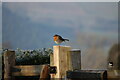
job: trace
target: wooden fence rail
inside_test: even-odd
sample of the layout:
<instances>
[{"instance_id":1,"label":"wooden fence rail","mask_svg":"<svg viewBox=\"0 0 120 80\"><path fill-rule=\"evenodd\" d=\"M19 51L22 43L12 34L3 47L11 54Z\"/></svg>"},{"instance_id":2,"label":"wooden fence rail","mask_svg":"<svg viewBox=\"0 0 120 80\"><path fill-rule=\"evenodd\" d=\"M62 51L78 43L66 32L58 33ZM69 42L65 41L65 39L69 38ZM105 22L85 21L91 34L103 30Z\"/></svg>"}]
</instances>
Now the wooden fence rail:
<instances>
[{"instance_id":1,"label":"wooden fence rail","mask_svg":"<svg viewBox=\"0 0 120 80\"><path fill-rule=\"evenodd\" d=\"M44 66L40 65L20 65L18 66L13 66L12 76L39 76L42 68Z\"/></svg>"}]
</instances>

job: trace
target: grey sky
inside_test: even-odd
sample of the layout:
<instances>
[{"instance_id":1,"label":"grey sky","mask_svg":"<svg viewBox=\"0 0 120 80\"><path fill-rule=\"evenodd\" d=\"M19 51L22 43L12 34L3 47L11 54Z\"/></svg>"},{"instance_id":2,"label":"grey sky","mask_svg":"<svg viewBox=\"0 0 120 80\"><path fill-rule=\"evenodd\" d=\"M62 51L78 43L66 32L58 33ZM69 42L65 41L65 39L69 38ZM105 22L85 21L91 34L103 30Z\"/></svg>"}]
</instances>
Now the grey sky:
<instances>
[{"instance_id":1,"label":"grey sky","mask_svg":"<svg viewBox=\"0 0 120 80\"><path fill-rule=\"evenodd\" d=\"M74 44L77 42L75 36L77 36L82 33L82 34L86 34L85 37L89 37L94 34L97 39L101 38L98 36L105 37L109 37L110 39L108 39L109 41L105 41L107 42L111 42L110 41L111 38L114 39L118 40L118 3L116 2L112 3L108 2L109 3L101 2L92 3L88 2L83 3L79 2L73 3L58 3L60 2L53 3L43 2L45 3L39 2L38 3L30 2L26 3L22 2L18 3L12 2L14 3L3 3L3 9L4 13L3 18L4 25L3 23L4 33L4 42L6 43L7 41L11 43L15 47L20 47L28 45L29 48L32 44L35 47L40 47L41 44L45 43L43 47L47 47L51 45L52 46L53 45L51 37L52 36L57 33L68 36L70 36L72 42L69 44ZM18 36L21 37L18 42L16 39L18 39ZM79 45L79 47L82 43L80 39L81 44L77 44L74 46ZM26 41L28 40L28 37L30 42ZM50 43L49 44L47 40L49 40ZM25 42L26 44L26 45L24 44ZM15 31L17 32L12 32ZM23 44L25 45L20 45Z\"/></svg>"},{"instance_id":2,"label":"grey sky","mask_svg":"<svg viewBox=\"0 0 120 80\"><path fill-rule=\"evenodd\" d=\"M53 26L59 27L69 27L73 28L77 30L80 25L84 26L85 31L88 31L86 30L93 32L91 29L98 25L102 27L103 26L104 28L104 25L97 22L95 22L99 19L107 21L117 21L118 13L118 8L117 3L21 3L23 4L19 3L15 4L16 3L8 3L10 4L6 4L6 7L11 10L11 11L19 16L24 17L25 17L29 18L32 22L37 23L46 23L46 21L50 19L51 22ZM118 29L114 30L117 31L117 30ZM115 26L114 24L113 26ZM110 32L111 34L111 31Z\"/></svg>"}]
</instances>

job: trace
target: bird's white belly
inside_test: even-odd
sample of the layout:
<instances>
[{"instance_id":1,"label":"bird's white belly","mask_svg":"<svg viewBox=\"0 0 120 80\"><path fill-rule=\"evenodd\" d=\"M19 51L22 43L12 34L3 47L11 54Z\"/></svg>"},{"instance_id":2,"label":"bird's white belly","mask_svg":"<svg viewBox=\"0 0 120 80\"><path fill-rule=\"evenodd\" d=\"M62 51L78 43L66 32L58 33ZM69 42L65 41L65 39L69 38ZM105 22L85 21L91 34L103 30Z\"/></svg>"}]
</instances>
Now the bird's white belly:
<instances>
[{"instance_id":1,"label":"bird's white belly","mask_svg":"<svg viewBox=\"0 0 120 80\"><path fill-rule=\"evenodd\" d=\"M56 40L55 43L58 44L62 43L62 41L60 40Z\"/></svg>"}]
</instances>

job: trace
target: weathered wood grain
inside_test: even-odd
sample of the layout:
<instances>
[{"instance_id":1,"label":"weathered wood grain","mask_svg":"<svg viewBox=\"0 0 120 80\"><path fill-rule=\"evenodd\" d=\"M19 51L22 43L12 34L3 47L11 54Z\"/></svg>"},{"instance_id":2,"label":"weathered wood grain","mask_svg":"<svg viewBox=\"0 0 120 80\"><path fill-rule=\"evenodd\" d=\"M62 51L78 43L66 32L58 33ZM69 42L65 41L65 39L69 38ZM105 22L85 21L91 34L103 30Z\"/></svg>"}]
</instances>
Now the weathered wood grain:
<instances>
[{"instance_id":1,"label":"weathered wood grain","mask_svg":"<svg viewBox=\"0 0 120 80\"><path fill-rule=\"evenodd\" d=\"M69 63L68 58L69 52L71 49L71 47L67 46L53 46L54 50L53 56L54 58L54 66L58 67L57 68L57 73L51 76L53 78L64 78L66 75L66 71L69 70Z\"/></svg>"},{"instance_id":2,"label":"weathered wood grain","mask_svg":"<svg viewBox=\"0 0 120 80\"><path fill-rule=\"evenodd\" d=\"M13 67L13 71L12 75L15 76L39 76L41 71L41 67L42 69L43 65L18 65L20 66L15 66Z\"/></svg>"},{"instance_id":3,"label":"weathered wood grain","mask_svg":"<svg viewBox=\"0 0 120 80\"><path fill-rule=\"evenodd\" d=\"M78 50L72 49L70 52L70 58L69 56L70 60L69 58L70 64L71 65L70 68L72 70L80 70L81 68L81 50L77 49Z\"/></svg>"},{"instance_id":4,"label":"weathered wood grain","mask_svg":"<svg viewBox=\"0 0 120 80\"><path fill-rule=\"evenodd\" d=\"M49 65L44 65L42 68L42 69L40 73L40 79L38 80L47 80L49 78L49 74L50 70L49 69Z\"/></svg>"},{"instance_id":5,"label":"weathered wood grain","mask_svg":"<svg viewBox=\"0 0 120 80\"><path fill-rule=\"evenodd\" d=\"M15 64L15 51L6 51L4 54L4 80L13 80L14 78L12 76L12 68Z\"/></svg>"}]
</instances>

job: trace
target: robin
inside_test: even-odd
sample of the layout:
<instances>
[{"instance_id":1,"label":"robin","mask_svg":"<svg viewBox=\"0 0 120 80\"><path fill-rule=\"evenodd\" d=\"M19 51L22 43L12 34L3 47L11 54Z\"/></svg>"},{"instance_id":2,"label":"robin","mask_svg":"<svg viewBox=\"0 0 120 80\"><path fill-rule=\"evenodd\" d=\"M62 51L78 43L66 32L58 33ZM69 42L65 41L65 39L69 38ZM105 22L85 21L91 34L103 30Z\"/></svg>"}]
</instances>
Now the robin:
<instances>
[{"instance_id":1,"label":"robin","mask_svg":"<svg viewBox=\"0 0 120 80\"><path fill-rule=\"evenodd\" d=\"M63 42L64 41L65 42L66 41L70 41L68 39L64 39L59 35L54 35L53 38L56 44L59 44Z\"/></svg>"}]
</instances>

